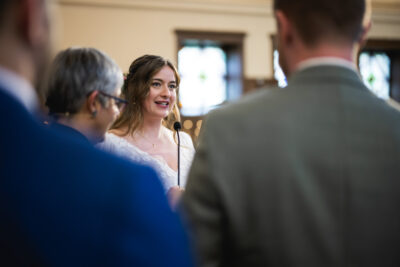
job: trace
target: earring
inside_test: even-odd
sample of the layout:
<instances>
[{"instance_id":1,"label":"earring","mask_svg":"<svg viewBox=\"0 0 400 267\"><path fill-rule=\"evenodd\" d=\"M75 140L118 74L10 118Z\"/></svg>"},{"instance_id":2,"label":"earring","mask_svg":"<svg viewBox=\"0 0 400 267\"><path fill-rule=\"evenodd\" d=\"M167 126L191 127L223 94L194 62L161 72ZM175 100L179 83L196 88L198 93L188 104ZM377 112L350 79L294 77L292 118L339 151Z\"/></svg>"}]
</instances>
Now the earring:
<instances>
[{"instance_id":1,"label":"earring","mask_svg":"<svg viewBox=\"0 0 400 267\"><path fill-rule=\"evenodd\" d=\"M97 110L94 110L91 115L93 119L96 118L97 114Z\"/></svg>"}]
</instances>

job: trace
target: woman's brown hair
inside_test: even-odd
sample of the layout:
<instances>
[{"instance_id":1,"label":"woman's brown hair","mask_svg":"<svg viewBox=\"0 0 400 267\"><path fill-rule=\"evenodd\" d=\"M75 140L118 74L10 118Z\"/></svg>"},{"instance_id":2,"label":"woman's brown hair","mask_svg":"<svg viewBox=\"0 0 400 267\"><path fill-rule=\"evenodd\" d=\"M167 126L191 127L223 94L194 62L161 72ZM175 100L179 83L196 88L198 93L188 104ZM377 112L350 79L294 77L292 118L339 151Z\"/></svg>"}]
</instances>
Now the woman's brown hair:
<instances>
[{"instance_id":1,"label":"woman's brown hair","mask_svg":"<svg viewBox=\"0 0 400 267\"><path fill-rule=\"evenodd\" d=\"M118 129L122 127L127 127L127 130L122 134L126 135L130 134L133 135L143 124L144 117L143 114L143 105L144 101L149 94L152 79L164 66L168 66L174 71L177 88L179 88L180 78L178 72L173 64L169 61L159 56L151 55L145 55L138 58L132 62L122 88L122 96L129 102L118 118L111 127L111 129ZM180 116L178 107L176 102L175 102L169 115L163 119L163 125L169 129L173 130L173 123L180 120Z\"/></svg>"}]
</instances>

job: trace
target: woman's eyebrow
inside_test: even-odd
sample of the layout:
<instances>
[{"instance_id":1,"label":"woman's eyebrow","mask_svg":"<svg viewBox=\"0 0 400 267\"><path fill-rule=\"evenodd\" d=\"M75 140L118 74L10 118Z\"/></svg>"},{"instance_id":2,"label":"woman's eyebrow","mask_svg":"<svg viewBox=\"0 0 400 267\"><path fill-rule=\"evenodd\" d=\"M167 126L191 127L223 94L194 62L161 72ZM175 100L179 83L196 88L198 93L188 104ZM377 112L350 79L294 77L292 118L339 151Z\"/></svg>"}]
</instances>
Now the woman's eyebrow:
<instances>
[{"instance_id":1,"label":"woman's eyebrow","mask_svg":"<svg viewBox=\"0 0 400 267\"><path fill-rule=\"evenodd\" d=\"M165 81L160 78L153 78L153 81L158 81L163 82ZM175 79L174 81L167 82L170 83L176 83Z\"/></svg>"}]
</instances>

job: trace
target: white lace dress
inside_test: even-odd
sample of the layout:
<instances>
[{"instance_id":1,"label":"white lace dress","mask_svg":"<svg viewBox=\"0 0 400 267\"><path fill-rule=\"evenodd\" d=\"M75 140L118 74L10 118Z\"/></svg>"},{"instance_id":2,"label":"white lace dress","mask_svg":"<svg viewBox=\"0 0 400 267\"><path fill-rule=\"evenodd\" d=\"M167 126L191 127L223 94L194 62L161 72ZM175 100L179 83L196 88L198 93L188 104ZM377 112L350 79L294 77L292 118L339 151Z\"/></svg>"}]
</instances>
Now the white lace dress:
<instances>
[{"instance_id":1,"label":"white lace dress","mask_svg":"<svg viewBox=\"0 0 400 267\"><path fill-rule=\"evenodd\" d=\"M170 167L164 159L160 157L156 158L144 151L133 145L123 138L111 133L107 133L104 141L96 145L98 148L128 159L133 161L153 167L159 175L160 178L166 192L173 186L179 185L178 184L177 172ZM189 135L183 132L180 132L181 145L180 156L180 184L183 188L186 184L188 174L193 158L195 152L192 141ZM173 139L173 132L169 131L169 138Z\"/></svg>"}]
</instances>

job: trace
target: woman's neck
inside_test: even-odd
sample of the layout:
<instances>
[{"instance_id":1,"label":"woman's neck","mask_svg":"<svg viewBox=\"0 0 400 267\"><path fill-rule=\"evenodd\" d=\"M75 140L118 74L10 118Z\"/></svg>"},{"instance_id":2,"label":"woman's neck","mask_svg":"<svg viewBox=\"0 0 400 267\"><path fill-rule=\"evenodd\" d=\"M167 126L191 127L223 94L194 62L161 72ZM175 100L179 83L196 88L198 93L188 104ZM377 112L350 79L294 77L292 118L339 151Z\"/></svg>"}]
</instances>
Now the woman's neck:
<instances>
[{"instance_id":1,"label":"woman's neck","mask_svg":"<svg viewBox=\"0 0 400 267\"><path fill-rule=\"evenodd\" d=\"M138 130L141 135L145 135L148 138L154 139L158 139L162 136L164 131L164 127L162 124L162 119L150 119L144 118L142 128L141 126Z\"/></svg>"}]
</instances>

